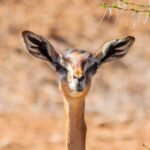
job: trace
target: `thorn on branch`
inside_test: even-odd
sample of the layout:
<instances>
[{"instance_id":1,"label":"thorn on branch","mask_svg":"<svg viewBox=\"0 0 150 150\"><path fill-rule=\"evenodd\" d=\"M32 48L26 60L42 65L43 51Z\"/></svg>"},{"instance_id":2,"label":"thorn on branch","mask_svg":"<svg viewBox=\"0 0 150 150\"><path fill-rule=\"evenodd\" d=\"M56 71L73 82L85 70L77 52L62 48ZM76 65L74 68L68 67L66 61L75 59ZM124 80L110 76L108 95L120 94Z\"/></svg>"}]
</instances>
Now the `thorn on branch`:
<instances>
[{"instance_id":1,"label":"thorn on branch","mask_svg":"<svg viewBox=\"0 0 150 150\"><path fill-rule=\"evenodd\" d=\"M119 1L117 5L116 3L110 4L106 3L102 3L100 6L104 8L112 8L126 11L130 11L138 13L145 13L149 15L150 13L150 5L149 4L147 5L142 4L138 4L131 2L127 2L127 0L120 0L120 2ZM120 3L121 2L123 3L125 7L122 7Z\"/></svg>"}]
</instances>

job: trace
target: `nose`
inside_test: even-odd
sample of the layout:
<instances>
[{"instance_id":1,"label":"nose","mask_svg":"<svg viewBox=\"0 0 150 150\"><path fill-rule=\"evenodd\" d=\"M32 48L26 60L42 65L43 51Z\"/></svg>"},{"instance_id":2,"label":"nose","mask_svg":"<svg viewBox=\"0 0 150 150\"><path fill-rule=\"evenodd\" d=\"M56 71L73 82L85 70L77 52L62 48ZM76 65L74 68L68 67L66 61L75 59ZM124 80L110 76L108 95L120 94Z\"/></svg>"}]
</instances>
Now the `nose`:
<instances>
[{"instance_id":1,"label":"nose","mask_svg":"<svg viewBox=\"0 0 150 150\"><path fill-rule=\"evenodd\" d=\"M73 78L79 80L77 81L81 81L84 80L84 76L83 75L79 77L75 76L73 76Z\"/></svg>"}]
</instances>

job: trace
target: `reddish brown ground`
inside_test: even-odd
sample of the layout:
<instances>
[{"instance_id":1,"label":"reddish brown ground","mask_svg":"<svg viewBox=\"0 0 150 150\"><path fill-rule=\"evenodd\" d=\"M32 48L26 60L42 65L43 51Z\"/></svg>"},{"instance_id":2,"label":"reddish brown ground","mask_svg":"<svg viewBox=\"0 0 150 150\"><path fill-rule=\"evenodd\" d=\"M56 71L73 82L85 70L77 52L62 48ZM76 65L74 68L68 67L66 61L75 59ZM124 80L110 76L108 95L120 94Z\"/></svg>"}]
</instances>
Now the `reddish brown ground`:
<instances>
[{"instance_id":1,"label":"reddish brown ground","mask_svg":"<svg viewBox=\"0 0 150 150\"><path fill-rule=\"evenodd\" d=\"M88 127L87 142L87 150L147 150L148 148L142 146L143 143L150 147L150 55L150 30L149 21L144 25L145 16L142 16L136 20L135 27L133 30L134 20L130 13L121 13L116 24L116 20L117 12L113 11L113 15L108 20L106 16L101 24L101 19L105 10L99 7L101 0L34 0L30 1L24 0L0 0L0 150L64 150L64 129L63 106L62 97L59 92L57 83L58 77L56 74L48 65L29 56L24 50L21 38L21 32L24 30L31 30L46 37L51 41L59 52L69 47L86 49L94 53L105 41L129 34L136 37L136 42L130 53L122 60L104 65L97 74L94 79L91 91L86 100L86 118Z\"/></svg>"}]
</instances>

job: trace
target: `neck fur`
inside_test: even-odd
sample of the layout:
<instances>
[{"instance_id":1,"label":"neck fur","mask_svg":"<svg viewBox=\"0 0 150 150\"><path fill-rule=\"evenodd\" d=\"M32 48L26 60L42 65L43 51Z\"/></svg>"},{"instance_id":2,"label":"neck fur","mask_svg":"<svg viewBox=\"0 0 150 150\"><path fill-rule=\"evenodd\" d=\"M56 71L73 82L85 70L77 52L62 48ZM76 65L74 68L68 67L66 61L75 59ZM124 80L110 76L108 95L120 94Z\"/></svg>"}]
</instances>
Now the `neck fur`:
<instances>
[{"instance_id":1,"label":"neck fur","mask_svg":"<svg viewBox=\"0 0 150 150\"><path fill-rule=\"evenodd\" d=\"M84 117L85 99L86 96L90 88L90 83L87 87L83 92L75 92L71 90L70 89L66 83L67 82L60 82L59 85L59 87L64 97L64 107L65 111L66 127L66 150L85 150L86 148L86 125Z\"/></svg>"},{"instance_id":2,"label":"neck fur","mask_svg":"<svg viewBox=\"0 0 150 150\"><path fill-rule=\"evenodd\" d=\"M85 146L86 132L86 125L84 117L84 113L85 101L76 99L78 100L69 101L69 100L65 98L64 101L65 114L66 124L66 146L67 150L85 150Z\"/></svg>"}]
</instances>

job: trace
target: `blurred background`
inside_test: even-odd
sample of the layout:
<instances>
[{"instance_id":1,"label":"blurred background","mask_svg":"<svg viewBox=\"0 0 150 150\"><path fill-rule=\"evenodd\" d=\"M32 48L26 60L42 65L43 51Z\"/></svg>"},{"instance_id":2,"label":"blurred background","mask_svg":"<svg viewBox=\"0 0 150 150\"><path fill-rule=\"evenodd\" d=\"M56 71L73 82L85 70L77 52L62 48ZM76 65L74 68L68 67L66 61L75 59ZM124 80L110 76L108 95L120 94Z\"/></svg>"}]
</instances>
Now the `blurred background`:
<instances>
[{"instance_id":1,"label":"blurred background","mask_svg":"<svg viewBox=\"0 0 150 150\"><path fill-rule=\"evenodd\" d=\"M26 52L22 41L21 32L24 30L30 30L43 36L49 39L54 46L59 52L71 47L84 49L95 53L105 41L110 40L127 35L132 35L136 37L136 41L129 54L121 60L103 65L94 78L92 87L90 92L86 99L86 119L88 128L87 141L87 150L142 150L146 149L143 144L150 146L150 57L150 22L144 23L145 15L138 16L138 20L131 13L126 13L118 11L112 11L112 17L108 12L105 16L106 10L100 7L102 0L42 0L34 0L30 1L24 0L0 0L0 150L64 150L64 127L63 100L58 88L58 75L53 71L49 65L32 57ZM106 1L111 3L114 1L108 0Z\"/></svg>"}]
</instances>

